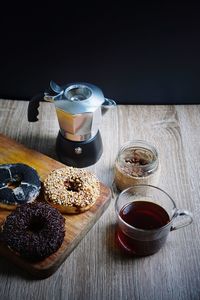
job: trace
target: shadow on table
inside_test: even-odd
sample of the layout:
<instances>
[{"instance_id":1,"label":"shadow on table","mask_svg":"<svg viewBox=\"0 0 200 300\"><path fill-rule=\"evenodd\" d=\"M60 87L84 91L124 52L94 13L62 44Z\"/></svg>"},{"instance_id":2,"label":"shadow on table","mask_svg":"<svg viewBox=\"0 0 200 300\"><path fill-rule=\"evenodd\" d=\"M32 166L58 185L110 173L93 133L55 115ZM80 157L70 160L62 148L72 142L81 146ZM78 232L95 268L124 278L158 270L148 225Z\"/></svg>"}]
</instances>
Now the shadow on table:
<instances>
[{"instance_id":1,"label":"shadow on table","mask_svg":"<svg viewBox=\"0 0 200 300\"><path fill-rule=\"evenodd\" d=\"M141 259L142 257L134 255L128 253L123 249L120 246L117 240L116 233L116 229L117 227L115 223L111 223L110 225L109 223L106 229L106 242L108 251L111 256L116 260L122 260L127 261L135 259Z\"/></svg>"},{"instance_id":2,"label":"shadow on table","mask_svg":"<svg viewBox=\"0 0 200 300\"><path fill-rule=\"evenodd\" d=\"M0 276L4 276L12 278L17 278L15 277L22 278L27 280L31 280L35 279L32 275L22 269L18 267L14 264L10 262L6 259L2 257L0 257Z\"/></svg>"}]
</instances>

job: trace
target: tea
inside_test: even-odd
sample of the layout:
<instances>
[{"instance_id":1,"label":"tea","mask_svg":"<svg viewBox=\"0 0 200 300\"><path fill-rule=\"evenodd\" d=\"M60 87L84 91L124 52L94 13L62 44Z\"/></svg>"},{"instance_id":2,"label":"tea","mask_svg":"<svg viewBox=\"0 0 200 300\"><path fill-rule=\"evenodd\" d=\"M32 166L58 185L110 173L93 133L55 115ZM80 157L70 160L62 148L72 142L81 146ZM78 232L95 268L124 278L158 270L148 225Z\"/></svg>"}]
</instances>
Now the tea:
<instances>
[{"instance_id":1,"label":"tea","mask_svg":"<svg viewBox=\"0 0 200 300\"><path fill-rule=\"evenodd\" d=\"M162 227L169 223L170 219L168 214L162 207L155 203L146 201L136 201L127 204L121 208L119 214L123 221L136 229L137 233L135 236L132 231L131 236L128 231L124 232L124 230L120 227L118 228L117 237L120 244L124 249L131 253L138 255L145 255L152 254L156 252L161 248L164 243L166 239L166 235L156 235L153 231L158 230ZM151 238L146 238L143 231L149 232L152 230Z\"/></svg>"}]
</instances>

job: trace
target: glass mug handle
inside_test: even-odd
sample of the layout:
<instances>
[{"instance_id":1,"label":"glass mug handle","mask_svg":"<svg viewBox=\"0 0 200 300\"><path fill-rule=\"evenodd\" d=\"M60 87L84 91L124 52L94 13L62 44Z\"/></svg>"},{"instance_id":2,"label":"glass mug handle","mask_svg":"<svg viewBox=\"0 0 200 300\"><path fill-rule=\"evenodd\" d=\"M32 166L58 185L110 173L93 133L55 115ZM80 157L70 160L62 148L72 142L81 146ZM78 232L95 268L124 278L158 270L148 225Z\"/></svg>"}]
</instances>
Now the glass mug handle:
<instances>
[{"instance_id":1,"label":"glass mug handle","mask_svg":"<svg viewBox=\"0 0 200 300\"><path fill-rule=\"evenodd\" d=\"M174 219L174 223L171 228L170 230L172 231L175 230L179 229L188 225L192 223L193 222L193 218L192 213L188 212L190 211L184 210L180 210L178 209L175 214Z\"/></svg>"}]
</instances>

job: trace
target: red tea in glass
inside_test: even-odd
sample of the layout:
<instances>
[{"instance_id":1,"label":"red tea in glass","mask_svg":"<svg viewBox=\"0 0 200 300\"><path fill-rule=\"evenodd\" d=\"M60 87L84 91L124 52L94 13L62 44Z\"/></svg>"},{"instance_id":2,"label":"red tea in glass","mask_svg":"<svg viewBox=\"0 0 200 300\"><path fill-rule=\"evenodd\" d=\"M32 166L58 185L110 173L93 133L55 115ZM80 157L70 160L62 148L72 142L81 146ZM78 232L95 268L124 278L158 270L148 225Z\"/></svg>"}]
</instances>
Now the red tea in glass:
<instances>
[{"instance_id":1,"label":"red tea in glass","mask_svg":"<svg viewBox=\"0 0 200 300\"><path fill-rule=\"evenodd\" d=\"M144 201L135 201L130 203L129 203L122 207L119 213L119 215L124 222L133 227L137 230L141 231L141 236L132 234L128 232L124 233L122 228L118 227L117 236L119 242L122 247L127 251L134 254L139 255L147 255L152 254L158 251L164 244L166 239L166 235L163 236L158 234L157 238L152 239L152 234L149 238L144 236L142 231L147 231L152 232L159 229L168 224L170 220L169 216L165 210L160 206L152 202Z\"/></svg>"},{"instance_id":2,"label":"red tea in glass","mask_svg":"<svg viewBox=\"0 0 200 300\"><path fill-rule=\"evenodd\" d=\"M131 254L141 256L153 254L159 250L164 244L170 232L191 224L193 220L192 215L189 211L180 209L177 208L173 199L163 190L157 187L143 184L144 185L134 185L122 191L117 197L115 203L115 209L117 217L117 239L119 246Z\"/></svg>"}]
</instances>

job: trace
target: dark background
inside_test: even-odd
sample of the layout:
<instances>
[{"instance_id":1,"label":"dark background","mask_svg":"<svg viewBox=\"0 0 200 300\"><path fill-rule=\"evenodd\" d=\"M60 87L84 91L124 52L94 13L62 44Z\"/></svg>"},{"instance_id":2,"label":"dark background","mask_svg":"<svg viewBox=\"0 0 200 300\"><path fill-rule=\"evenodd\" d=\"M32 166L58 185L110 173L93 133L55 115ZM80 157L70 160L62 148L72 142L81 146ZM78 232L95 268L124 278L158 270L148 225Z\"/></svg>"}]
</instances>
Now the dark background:
<instances>
[{"instance_id":1,"label":"dark background","mask_svg":"<svg viewBox=\"0 0 200 300\"><path fill-rule=\"evenodd\" d=\"M43 90L48 86L51 79L60 84L64 84L76 81L90 82L100 87L103 91L105 96L116 99L117 103L146 103L150 104L177 103L200 103L200 4L189 2L158 3L149 1L140 1L136 4L131 3L132 8L123 1L113 4L109 2L93 2L89 5L85 2L62 3L56 2L45 7L37 6L27 0L27 4L13 6L9 1L6 6L1 8L0 27L0 97L7 99L23 99L28 100L36 93Z\"/></svg>"}]
</instances>

